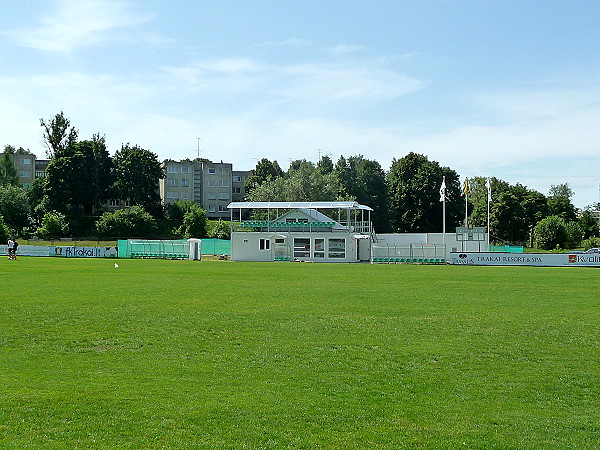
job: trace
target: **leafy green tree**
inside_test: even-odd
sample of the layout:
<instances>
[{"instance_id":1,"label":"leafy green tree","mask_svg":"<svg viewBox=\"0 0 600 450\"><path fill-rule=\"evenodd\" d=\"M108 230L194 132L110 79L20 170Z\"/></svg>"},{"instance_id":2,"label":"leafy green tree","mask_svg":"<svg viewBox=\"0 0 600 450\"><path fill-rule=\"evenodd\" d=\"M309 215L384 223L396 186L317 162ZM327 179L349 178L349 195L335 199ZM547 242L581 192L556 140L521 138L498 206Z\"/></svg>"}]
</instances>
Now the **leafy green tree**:
<instances>
[{"instance_id":1,"label":"leafy green tree","mask_svg":"<svg viewBox=\"0 0 600 450\"><path fill-rule=\"evenodd\" d=\"M6 243L7 242L10 235L10 231L9 227L5 224L3 216L0 215L0 245L2 245Z\"/></svg>"},{"instance_id":2,"label":"leafy green tree","mask_svg":"<svg viewBox=\"0 0 600 450\"><path fill-rule=\"evenodd\" d=\"M473 177L469 179L469 193L468 200L471 205L471 212L468 219L469 224L473 226L486 227L488 218L487 203L488 203L487 178L483 177ZM510 184L495 177L491 177L490 182L492 197L490 208L502 192L507 192L510 188Z\"/></svg>"},{"instance_id":3,"label":"leafy green tree","mask_svg":"<svg viewBox=\"0 0 600 450\"><path fill-rule=\"evenodd\" d=\"M565 248L571 249L580 247L582 243L583 239L583 232L578 222L576 221L570 221L565 224L566 237Z\"/></svg>"},{"instance_id":4,"label":"leafy green tree","mask_svg":"<svg viewBox=\"0 0 600 450\"><path fill-rule=\"evenodd\" d=\"M343 189L337 177L332 173L324 175L312 162L303 160L299 163L297 168L291 168L288 172L286 177L281 177L267 180L253 190L248 196L249 201L333 201L343 199Z\"/></svg>"},{"instance_id":5,"label":"leafy green tree","mask_svg":"<svg viewBox=\"0 0 600 450\"><path fill-rule=\"evenodd\" d=\"M577 215L575 206L572 204L571 200L574 194L567 183L563 184L557 185L552 185L549 192L548 203L549 214L562 217L566 222L576 220Z\"/></svg>"},{"instance_id":6,"label":"leafy green tree","mask_svg":"<svg viewBox=\"0 0 600 450\"><path fill-rule=\"evenodd\" d=\"M30 206L25 192L22 188L17 186L8 185L6 186L0 186L0 213L4 218L5 223L12 229L18 232L29 225Z\"/></svg>"},{"instance_id":7,"label":"leafy green tree","mask_svg":"<svg viewBox=\"0 0 600 450\"><path fill-rule=\"evenodd\" d=\"M333 172L338 178L346 194L354 198L360 203L371 207L374 211L372 217L373 224L376 230L381 232L388 231L389 227L388 210L388 201L386 179L385 171L381 167L377 161L365 159L361 154L356 156L352 156L347 159L341 156L336 164Z\"/></svg>"},{"instance_id":8,"label":"leafy green tree","mask_svg":"<svg viewBox=\"0 0 600 450\"><path fill-rule=\"evenodd\" d=\"M129 199L132 204L141 206L147 211L157 216L162 213L160 195L158 189L158 184L160 179L164 178L164 171L155 153L137 146L131 146L127 144L117 151L113 160L116 180L115 185L115 190L116 194L119 198L124 200Z\"/></svg>"},{"instance_id":9,"label":"leafy green tree","mask_svg":"<svg viewBox=\"0 0 600 450\"><path fill-rule=\"evenodd\" d=\"M527 190L521 202L523 208L524 216L530 239L530 245L532 248L535 241L535 227L539 221L548 216L549 214L547 199L543 194L534 190Z\"/></svg>"},{"instance_id":10,"label":"leafy green tree","mask_svg":"<svg viewBox=\"0 0 600 450\"><path fill-rule=\"evenodd\" d=\"M543 219L536 225L535 229L536 243L539 249L552 250L558 247L560 248L564 248L568 238L567 233L565 220L559 216L550 216Z\"/></svg>"},{"instance_id":11,"label":"leafy green tree","mask_svg":"<svg viewBox=\"0 0 600 450\"><path fill-rule=\"evenodd\" d=\"M216 239L230 239L230 225L226 222L220 219L219 220L212 228L213 229L209 232L209 236Z\"/></svg>"},{"instance_id":12,"label":"leafy green tree","mask_svg":"<svg viewBox=\"0 0 600 450\"><path fill-rule=\"evenodd\" d=\"M460 223L463 210L460 199L460 186L458 174L450 168L440 166L438 162L430 161L424 156L412 152L398 160L394 158L390 170L387 174L387 184L389 192L390 218L391 230L398 232L441 232L443 228L442 219L442 203L440 199L439 191L444 175L446 179L446 223L449 230Z\"/></svg>"},{"instance_id":13,"label":"leafy green tree","mask_svg":"<svg viewBox=\"0 0 600 450\"><path fill-rule=\"evenodd\" d=\"M108 212L104 213L96 223L97 232L100 237L121 238L149 238L155 236L158 228L156 220L140 206L136 205L131 207L116 211L112 213Z\"/></svg>"},{"instance_id":14,"label":"leafy green tree","mask_svg":"<svg viewBox=\"0 0 600 450\"><path fill-rule=\"evenodd\" d=\"M49 158L53 158L55 154L62 152L78 141L78 132L71 124L69 119L65 116L63 110L52 118L48 120L40 119L40 124L43 129L43 138L47 149L46 153Z\"/></svg>"},{"instance_id":15,"label":"leafy green tree","mask_svg":"<svg viewBox=\"0 0 600 450\"><path fill-rule=\"evenodd\" d=\"M4 146L4 151L0 160L0 185L9 185L18 186L20 185L20 181L14 161L13 156L15 153L15 147L8 145Z\"/></svg>"},{"instance_id":16,"label":"leafy green tree","mask_svg":"<svg viewBox=\"0 0 600 450\"><path fill-rule=\"evenodd\" d=\"M53 211L46 213L42 219L42 225L37 229L36 234L46 240L51 240L69 236L69 226L65 215L59 212Z\"/></svg>"},{"instance_id":17,"label":"leafy green tree","mask_svg":"<svg viewBox=\"0 0 600 450\"><path fill-rule=\"evenodd\" d=\"M284 176L284 172L283 172L276 160L272 162L266 158L262 158L257 164L251 176L246 179L245 186L245 192L250 194L258 187L264 183Z\"/></svg>"},{"instance_id":18,"label":"leafy green tree","mask_svg":"<svg viewBox=\"0 0 600 450\"><path fill-rule=\"evenodd\" d=\"M110 196L110 191L113 179L110 159L103 139L95 135L93 139L74 143L69 146L55 153L47 168L47 177L45 189L55 209L65 211L69 208L77 208L82 207L86 214L92 214L94 208L103 204Z\"/></svg>"},{"instance_id":19,"label":"leafy green tree","mask_svg":"<svg viewBox=\"0 0 600 450\"><path fill-rule=\"evenodd\" d=\"M588 207L582 211L579 216L578 221L579 224L584 236L584 239L588 239L594 237L599 237L599 225L598 220L590 208L592 207ZM595 211L599 207L596 204Z\"/></svg>"},{"instance_id":20,"label":"leafy green tree","mask_svg":"<svg viewBox=\"0 0 600 450\"><path fill-rule=\"evenodd\" d=\"M193 205L184 215L182 224L177 233L181 235L186 239L191 238L202 238L207 236L208 223L205 211L198 205L194 203Z\"/></svg>"},{"instance_id":21,"label":"leafy green tree","mask_svg":"<svg viewBox=\"0 0 600 450\"><path fill-rule=\"evenodd\" d=\"M184 217L187 212L197 205L196 203L190 200L177 200L176 202L170 203L166 206L166 215L173 228L177 228L181 226Z\"/></svg>"},{"instance_id":22,"label":"leafy green tree","mask_svg":"<svg viewBox=\"0 0 600 450\"><path fill-rule=\"evenodd\" d=\"M527 241L528 235L528 225L525 216L525 212L519 193L509 190L501 193L491 207L491 232L494 237L513 243L523 243Z\"/></svg>"},{"instance_id":23,"label":"leafy green tree","mask_svg":"<svg viewBox=\"0 0 600 450\"><path fill-rule=\"evenodd\" d=\"M323 155L317 164L317 168L324 174L328 174L332 172L334 168L333 162L332 161L330 157L326 155Z\"/></svg>"},{"instance_id":24,"label":"leafy green tree","mask_svg":"<svg viewBox=\"0 0 600 450\"><path fill-rule=\"evenodd\" d=\"M91 143L94 161L94 183L95 189L94 206L98 208L105 204L108 200L114 197L113 187L115 182L115 177L113 160L110 155L107 148L105 137L95 133L92 138Z\"/></svg>"}]
</instances>

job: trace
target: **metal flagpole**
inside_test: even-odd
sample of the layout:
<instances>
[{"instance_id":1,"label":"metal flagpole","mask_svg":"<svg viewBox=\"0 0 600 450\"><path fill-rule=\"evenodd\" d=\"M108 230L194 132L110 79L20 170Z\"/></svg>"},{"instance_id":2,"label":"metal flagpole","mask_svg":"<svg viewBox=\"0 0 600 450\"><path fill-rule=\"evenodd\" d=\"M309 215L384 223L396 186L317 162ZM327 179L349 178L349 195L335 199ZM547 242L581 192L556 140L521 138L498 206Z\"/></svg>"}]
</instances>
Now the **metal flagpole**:
<instances>
[{"instance_id":1,"label":"metal flagpole","mask_svg":"<svg viewBox=\"0 0 600 450\"><path fill-rule=\"evenodd\" d=\"M445 176L443 176L443 180L440 189L440 201L443 202L443 216L442 221L443 219L443 244L445 245L446 223L445 217L446 213L446 189Z\"/></svg>"},{"instance_id":2,"label":"metal flagpole","mask_svg":"<svg viewBox=\"0 0 600 450\"><path fill-rule=\"evenodd\" d=\"M469 228L468 227L468 190L469 192L468 178L466 178L464 184L464 188L463 188L465 196L465 227Z\"/></svg>"},{"instance_id":3,"label":"metal flagpole","mask_svg":"<svg viewBox=\"0 0 600 450\"><path fill-rule=\"evenodd\" d=\"M491 193L491 181L489 177L488 178L486 182L487 194L487 240L488 250L489 252L490 238L490 215Z\"/></svg>"}]
</instances>

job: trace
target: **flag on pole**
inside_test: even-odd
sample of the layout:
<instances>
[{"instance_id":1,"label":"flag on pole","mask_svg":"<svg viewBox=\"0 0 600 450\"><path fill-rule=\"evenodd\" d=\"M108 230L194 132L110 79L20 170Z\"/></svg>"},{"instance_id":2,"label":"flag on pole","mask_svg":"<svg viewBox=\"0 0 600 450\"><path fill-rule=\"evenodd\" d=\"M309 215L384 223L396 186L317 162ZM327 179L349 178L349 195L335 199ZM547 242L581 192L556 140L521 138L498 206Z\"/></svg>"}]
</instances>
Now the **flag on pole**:
<instances>
[{"instance_id":1,"label":"flag on pole","mask_svg":"<svg viewBox=\"0 0 600 450\"><path fill-rule=\"evenodd\" d=\"M489 178L487 178L486 182L486 186L487 190L488 198L487 197L488 202L491 202L492 199L491 194L491 179Z\"/></svg>"},{"instance_id":2,"label":"flag on pole","mask_svg":"<svg viewBox=\"0 0 600 450\"><path fill-rule=\"evenodd\" d=\"M444 202L445 201L446 189L445 177L444 175L443 180L439 191L440 195L440 202Z\"/></svg>"},{"instance_id":3,"label":"flag on pole","mask_svg":"<svg viewBox=\"0 0 600 450\"><path fill-rule=\"evenodd\" d=\"M469 191L469 183L468 178L465 178L465 180L463 184L463 188L462 192L461 197L464 196L468 195Z\"/></svg>"}]
</instances>

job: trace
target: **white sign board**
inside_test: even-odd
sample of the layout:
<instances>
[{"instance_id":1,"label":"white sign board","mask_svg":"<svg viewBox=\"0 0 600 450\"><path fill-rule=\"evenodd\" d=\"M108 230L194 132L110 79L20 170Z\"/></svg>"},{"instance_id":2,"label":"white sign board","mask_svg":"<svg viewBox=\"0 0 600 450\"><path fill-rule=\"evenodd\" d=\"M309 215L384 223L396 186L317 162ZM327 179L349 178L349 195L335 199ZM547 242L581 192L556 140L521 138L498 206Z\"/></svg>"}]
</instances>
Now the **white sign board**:
<instances>
[{"instance_id":1,"label":"white sign board","mask_svg":"<svg viewBox=\"0 0 600 450\"><path fill-rule=\"evenodd\" d=\"M529 253L508 253L484 252L480 253L470 252L454 252L450 254L450 263L460 265L479 265L502 266L548 266L553 267L566 266L575 266L600 267L600 254L573 253L553 254Z\"/></svg>"}]
</instances>

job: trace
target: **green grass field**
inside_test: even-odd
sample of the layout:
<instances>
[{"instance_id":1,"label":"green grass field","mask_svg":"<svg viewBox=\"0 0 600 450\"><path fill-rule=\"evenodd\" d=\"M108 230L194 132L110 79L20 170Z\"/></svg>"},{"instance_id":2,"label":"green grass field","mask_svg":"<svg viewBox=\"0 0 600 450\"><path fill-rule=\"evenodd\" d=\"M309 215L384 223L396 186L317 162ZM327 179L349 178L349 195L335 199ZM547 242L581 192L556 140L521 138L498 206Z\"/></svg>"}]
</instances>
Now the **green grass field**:
<instances>
[{"instance_id":1,"label":"green grass field","mask_svg":"<svg viewBox=\"0 0 600 450\"><path fill-rule=\"evenodd\" d=\"M0 259L0 448L448 448L595 448L600 443L600 304L597 269L584 268L481 267L334 264L255 263L119 260L118 270L110 259L21 258L17 262Z\"/></svg>"}]
</instances>

